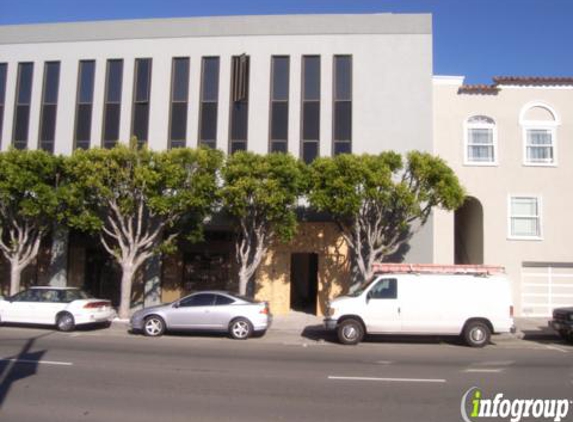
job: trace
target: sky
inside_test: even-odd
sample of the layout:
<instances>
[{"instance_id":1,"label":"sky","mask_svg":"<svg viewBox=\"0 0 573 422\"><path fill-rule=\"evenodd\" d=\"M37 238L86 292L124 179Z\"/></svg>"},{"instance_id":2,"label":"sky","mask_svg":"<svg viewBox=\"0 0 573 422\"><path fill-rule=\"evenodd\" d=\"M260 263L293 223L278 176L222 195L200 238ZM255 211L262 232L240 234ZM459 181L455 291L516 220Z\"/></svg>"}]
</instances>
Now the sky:
<instances>
[{"instance_id":1,"label":"sky","mask_svg":"<svg viewBox=\"0 0 573 422\"><path fill-rule=\"evenodd\" d=\"M573 0L198 0L0 0L0 25L101 20L228 15L328 13L432 13L433 19L434 74L466 76L466 83L491 83L492 76L573 76Z\"/></svg>"}]
</instances>

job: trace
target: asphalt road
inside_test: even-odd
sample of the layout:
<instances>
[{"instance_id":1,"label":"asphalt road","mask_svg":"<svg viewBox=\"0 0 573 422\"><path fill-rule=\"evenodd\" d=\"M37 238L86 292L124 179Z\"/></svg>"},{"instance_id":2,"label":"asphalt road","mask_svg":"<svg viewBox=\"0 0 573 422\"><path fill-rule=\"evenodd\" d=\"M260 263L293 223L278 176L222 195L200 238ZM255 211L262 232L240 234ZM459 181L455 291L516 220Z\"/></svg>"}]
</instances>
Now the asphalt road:
<instances>
[{"instance_id":1,"label":"asphalt road","mask_svg":"<svg viewBox=\"0 0 573 422\"><path fill-rule=\"evenodd\" d=\"M518 340L504 342L482 349L472 349L449 342L426 340L379 339L352 347L314 341L284 342L279 337L236 341L217 336L166 336L154 339L108 330L60 333L45 329L13 327L0 327L0 422L122 421L330 421L460 421L460 399L469 388L477 386L487 398L499 393L511 398L555 398L573 400L573 347L558 342L542 343ZM566 420L573 420L572 404Z\"/></svg>"}]
</instances>

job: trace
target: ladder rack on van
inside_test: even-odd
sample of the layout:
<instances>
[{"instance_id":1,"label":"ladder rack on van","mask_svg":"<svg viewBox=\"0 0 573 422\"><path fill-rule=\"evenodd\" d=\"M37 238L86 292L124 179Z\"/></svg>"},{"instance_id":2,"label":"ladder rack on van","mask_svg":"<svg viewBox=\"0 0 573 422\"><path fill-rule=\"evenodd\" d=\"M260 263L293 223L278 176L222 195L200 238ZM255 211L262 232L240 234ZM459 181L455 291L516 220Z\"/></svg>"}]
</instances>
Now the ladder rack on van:
<instances>
[{"instance_id":1,"label":"ladder rack on van","mask_svg":"<svg viewBox=\"0 0 573 422\"><path fill-rule=\"evenodd\" d=\"M417 264L395 263L375 263L373 266L374 273L415 273L438 274L458 274L481 275L505 274L505 270L503 266L485 265L453 265L431 264Z\"/></svg>"}]
</instances>

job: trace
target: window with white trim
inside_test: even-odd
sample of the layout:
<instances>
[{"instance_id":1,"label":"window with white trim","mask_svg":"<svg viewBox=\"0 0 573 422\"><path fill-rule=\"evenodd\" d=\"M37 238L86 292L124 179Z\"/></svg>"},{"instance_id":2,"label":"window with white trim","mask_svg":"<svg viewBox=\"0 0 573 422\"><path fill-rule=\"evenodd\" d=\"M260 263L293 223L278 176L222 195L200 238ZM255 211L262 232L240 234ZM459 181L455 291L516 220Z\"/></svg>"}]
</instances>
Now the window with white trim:
<instances>
[{"instance_id":1,"label":"window with white trim","mask_svg":"<svg viewBox=\"0 0 573 422\"><path fill-rule=\"evenodd\" d=\"M559 118L554 110L549 106L543 103L537 102L527 104L522 108L519 121L523 132L523 164L531 166L555 166L557 163L557 127L560 123Z\"/></svg>"},{"instance_id":2,"label":"window with white trim","mask_svg":"<svg viewBox=\"0 0 573 422\"><path fill-rule=\"evenodd\" d=\"M465 158L465 163L473 165L492 165L497 163L497 153L496 126L494 120L486 116L479 115L470 117L466 122L466 135Z\"/></svg>"},{"instance_id":3,"label":"window with white trim","mask_svg":"<svg viewBox=\"0 0 573 422\"><path fill-rule=\"evenodd\" d=\"M554 129L532 128L525 128L526 156L526 164L554 164Z\"/></svg>"},{"instance_id":4,"label":"window with white trim","mask_svg":"<svg viewBox=\"0 0 573 422\"><path fill-rule=\"evenodd\" d=\"M510 198L509 223L509 234L511 238L533 239L537 239L541 238L541 202L538 197L526 196L513 196Z\"/></svg>"}]
</instances>

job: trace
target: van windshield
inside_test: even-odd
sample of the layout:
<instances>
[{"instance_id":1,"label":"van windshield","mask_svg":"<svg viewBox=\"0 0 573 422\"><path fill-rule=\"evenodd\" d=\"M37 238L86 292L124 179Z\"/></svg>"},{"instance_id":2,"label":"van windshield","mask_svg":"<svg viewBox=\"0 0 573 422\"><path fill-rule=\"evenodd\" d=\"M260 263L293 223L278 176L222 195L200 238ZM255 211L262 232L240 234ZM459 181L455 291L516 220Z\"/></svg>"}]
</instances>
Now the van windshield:
<instances>
[{"instance_id":1,"label":"van windshield","mask_svg":"<svg viewBox=\"0 0 573 422\"><path fill-rule=\"evenodd\" d=\"M363 294L366 289L377 279L377 275L373 275L367 282L363 283L356 283L351 286L347 295L347 296L352 297L357 297Z\"/></svg>"}]
</instances>

